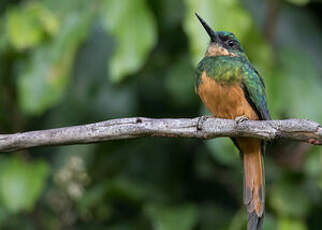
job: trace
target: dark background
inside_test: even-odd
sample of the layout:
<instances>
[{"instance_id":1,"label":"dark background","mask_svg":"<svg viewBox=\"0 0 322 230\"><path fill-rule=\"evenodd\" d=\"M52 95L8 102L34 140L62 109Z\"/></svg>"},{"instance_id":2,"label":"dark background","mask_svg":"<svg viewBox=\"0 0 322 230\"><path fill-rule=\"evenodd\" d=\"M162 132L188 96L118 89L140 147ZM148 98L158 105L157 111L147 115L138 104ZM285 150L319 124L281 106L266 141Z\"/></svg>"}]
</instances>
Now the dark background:
<instances>
[{"instance_id":1,"label":"dark background","mask_svg":"<svg viewBox=\"0 0 322 230\"><path fill-rule=\"evenodd\" d=\"M239 38L251 61L263 77L266 84L269 106L273 119L296 118L308 118L322 123L322 26L322 2L317 0L258 1L254 0L90 0L45 0L39 1L1 0L0 8L0 134L84 124L114 118L141 116L157 118L195 117L207 113L193 89L194 68L203 55L209 39L193 13L198 12L214 29L231 31ZM242 204L242 166L238 153L228 138L205 141L189 139L144 138L88 145L38 148L0 155L0 229L44 229L179 230L234 230L245 229L245 210ZM293 230L319 230L322 225L322 159L321 148L302 143L279 141L270 144L265 159L266 183L266 213L264 229Z\"/></svg>"}]
</instances>

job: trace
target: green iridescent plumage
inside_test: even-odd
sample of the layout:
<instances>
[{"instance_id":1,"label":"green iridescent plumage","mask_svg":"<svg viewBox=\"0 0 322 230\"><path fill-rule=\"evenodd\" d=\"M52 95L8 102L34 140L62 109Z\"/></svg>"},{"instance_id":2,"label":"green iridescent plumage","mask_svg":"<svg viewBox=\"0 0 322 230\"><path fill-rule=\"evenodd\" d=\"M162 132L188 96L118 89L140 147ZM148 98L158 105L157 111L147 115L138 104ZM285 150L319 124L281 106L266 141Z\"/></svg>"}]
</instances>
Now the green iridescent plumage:
<instances>
[{"instance_id":1,"label":"green iridescent plumage","mask_svg":"<svg viewBox=\"0 0 322 230\"><path fill-rule=\"evenodd\" d=\"M201 60L196 69L195 76L195 86L197 90L201 82L201 75L204 70L208 74L206 75L212 77L215 81L225 83L225 84L240 83L245 93L245 95L260 117L260 118L265 120L270 119L269 111L267 107L264 83L258 73L250 63L246 56L241 56L231 57L229 56L206 56Z\"/></svg>"}]
</instances>

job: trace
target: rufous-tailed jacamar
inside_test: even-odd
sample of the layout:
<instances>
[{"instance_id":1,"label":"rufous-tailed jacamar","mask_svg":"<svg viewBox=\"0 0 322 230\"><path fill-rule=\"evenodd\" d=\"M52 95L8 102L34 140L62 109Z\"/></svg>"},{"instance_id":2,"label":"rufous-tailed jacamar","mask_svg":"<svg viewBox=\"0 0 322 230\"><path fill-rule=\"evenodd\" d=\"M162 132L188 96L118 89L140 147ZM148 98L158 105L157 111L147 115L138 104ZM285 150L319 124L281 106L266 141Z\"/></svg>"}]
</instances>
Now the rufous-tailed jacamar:
<instances>
[{"instance_id":1,"label":"rufous-tailed jacamar","mask_svg":"<svg viewBox=\"0 0 322 230\"><path fill-rule=\"evenodd\" d=\"M252 65L234 34L230 32L214 32L206 22L196 14L198 18L210 37L210 43L206 51L205 57L200 61L196 69L195 76L196 76L195 87L197 93L206 107L217 118L235 119L243 118L255 120L270 120L270 115L267 106L264 84L259 74ZM252 138L232 138L242 155L244 168L244 202L247 207L248 217L247 230L261 230L262 228L264 213L264 176L262 155L265 148L263 141Z\"/></svg>"}]
</instances>

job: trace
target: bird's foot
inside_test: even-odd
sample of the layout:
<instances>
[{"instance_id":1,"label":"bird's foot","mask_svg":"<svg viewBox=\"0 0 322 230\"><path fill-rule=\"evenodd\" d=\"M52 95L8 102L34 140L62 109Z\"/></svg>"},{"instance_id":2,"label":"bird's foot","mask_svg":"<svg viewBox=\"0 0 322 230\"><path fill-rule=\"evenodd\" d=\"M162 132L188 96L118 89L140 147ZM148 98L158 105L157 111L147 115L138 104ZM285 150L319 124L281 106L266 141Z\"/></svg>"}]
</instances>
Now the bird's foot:
<instances>
[{"instance_id":1,"label":"bird's foot","mask_svg":"<svg viewBox=\"0 0 322 230\"><path fill-rule=\"evenodd\" d=\"M197 123L197 130L202 130L203 123L208 119L208 116L206 116L202 115L199 119Z\"/></svg>"},{"instance_id":2,"label":"bird's foot","mask_svg":"<svg viewBox=\"0 0 322 230\"><path fill-rule=\"evenodd\" d=\"M247 116L243 115L241 116L239 116L235 118L235 122L238 124L239 124L247 120L249 120L249 118Z\"/></svg>"}]
</instances>

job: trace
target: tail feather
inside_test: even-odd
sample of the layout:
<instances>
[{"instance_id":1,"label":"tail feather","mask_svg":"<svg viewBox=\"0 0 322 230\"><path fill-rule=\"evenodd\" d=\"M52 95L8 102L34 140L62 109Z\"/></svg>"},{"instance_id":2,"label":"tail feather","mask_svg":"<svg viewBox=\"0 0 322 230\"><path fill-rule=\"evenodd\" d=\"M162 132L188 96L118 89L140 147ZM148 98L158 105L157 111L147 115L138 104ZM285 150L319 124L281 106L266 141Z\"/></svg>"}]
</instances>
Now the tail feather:
<instances>
[{"instance_id":1,"label":"tail feather","mask_svg":"<svg viewBox=\"0 0 322 230\"><path fill-rule=\"evenodd\" d=\"M264 218L264 214L260 217L257 215L255 211L254 211L250 213L248 213L248 215L247 230L262 230L263 222Z\"/></svg>"},{"instance_id":2,"label":"tail feather","mask_svg":"<svg viewBox=\"0 0 322 230\"><path fill-rule=\"evenodd\" d=\"M241 138L236 141L243 155L244 167L244 204L246 205L248 214L248 219L247 230L262 230L263 221L264 217L264 203L265 199L264 184L264 175L262 158L262 154L261 141L259 140L248 138Z\"/></svg>"}]
</instances>

